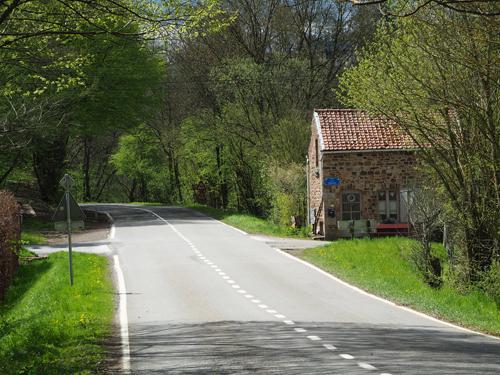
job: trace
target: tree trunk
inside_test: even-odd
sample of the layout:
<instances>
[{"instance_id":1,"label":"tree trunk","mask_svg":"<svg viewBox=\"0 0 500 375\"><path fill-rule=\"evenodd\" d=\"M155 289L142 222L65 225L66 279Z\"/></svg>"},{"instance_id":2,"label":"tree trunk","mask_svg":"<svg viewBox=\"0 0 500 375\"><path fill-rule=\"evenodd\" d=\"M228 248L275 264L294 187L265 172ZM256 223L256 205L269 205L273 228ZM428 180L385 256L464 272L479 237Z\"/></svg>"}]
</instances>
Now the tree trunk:
<instances>
[{"instance_id":1,"label":"tree trunk","mask_svg":"<svg viewBox=\"0 0 500 375\"><path fill-rule=\"evenodd\" d=\"M228 185L222 170L222 155L221 157L222 146L217 146L216 149L217 171L219 179L219 198L222 208L226 208L228 204Z\"/></svg>"},{"instance_id":2,"label":"tree trunk","mask_svg":"<svg viewBox=\"0 0 500 375\"><path fill-rule=\"evenodd\" d=\"M106 178L100 187L98 192L96 196L96 200L99 201L101 201L100 200L105 188L108 184L112 178L116 173L116 170L113 170Z\"/></svg>"},{"instance_id":3,"label":"tree trunk","mask_svg":"<svg viewBox=\"0 0 500 375\"><path fill-rule=\"evenodd\" d=\"M148 196L147 182L144 176L145 175L141 175L140 180L140 187L141 201L146 202L147 202L149 197Z\"/></svg>"},{"instance_id":4,"label":"tree trunk","mask_svg":"<svg viewBox=\"0 0 500 375\"><path fill-rule=\"evenodd\" d=\"M44 201L48 203L57 203L59 187L59 182L63 175L66 165L65 160L66 154L67 138L66 134L52 139L47 139L39 138L34 141L34 150L32 155L33 159L33 167L37 180L41 198Z\"/></svg>"},{"instance_id":5,"label":"tree trunk","mask_svg":"<svg viewBox=\"0 0 500 375\"><path fill-rule=\"evenodd\" d=\"M183 202L182 187L181 188L180 177L179 168L178 163L176 158L173 159L174 170L175 184L177 188L177 190L179 202Z\"/></svg>"},{"instance_id":6,"label":"tree trunk","mask_svg":"<svg viewBox=\"0 0 500 375\"><path fill-rule=\"evenodd\" d=\"M467 258L468 262L469 276L471 283L475 283L481 280L485 273L489 271L492 264L495 243L489 234L482 227L476 227L474 228L467 228L465 235L465 244L467 248Z\"/></svg>"},{"instance_id":7,"label":"tree trunk","mask_svg":"<svg viewBox=\"0 0 500 375\"><path fill-rule=\"evenodd\" d=\"M21 158L22 152L20 151L18 151L12 162L10 164L6 171L0 176L0 185L1 187L10 174L15 168L19 162Z\"/></svg>"},{"instance_id":8,"label":"tree trunk","mask_svg":"<svg viewBox=\"0 0 500 375\"><path fill-rule=\"evenodd\" d=\"M132 179L132 185L128 194L128 196L129 202L133 202L137 199L135 199L135 194L137 186L137 181L134 177L134 179Z\"/></svg>"},{"instance_id":9,"label":"tree trunk","mask_svg":"<svg viewBox=\"0 0 500 375\"><path fill-rule=\"evenodd\" d=\"M91 151L91 141L90 137L85 136L83 140L83 161L82 165L83 181L83 201L90 201L92 198L91 192L90 175Z\"/></svg>"}]
</instances>

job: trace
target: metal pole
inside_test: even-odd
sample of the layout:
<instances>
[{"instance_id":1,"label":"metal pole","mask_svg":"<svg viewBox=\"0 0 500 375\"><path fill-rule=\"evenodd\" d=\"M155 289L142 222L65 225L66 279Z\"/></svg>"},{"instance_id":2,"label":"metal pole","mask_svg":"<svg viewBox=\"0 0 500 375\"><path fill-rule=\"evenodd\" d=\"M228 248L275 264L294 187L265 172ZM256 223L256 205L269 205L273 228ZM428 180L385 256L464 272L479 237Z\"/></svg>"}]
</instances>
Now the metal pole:
<instances>
[{"instance_id":1,"label":"metal pole","mask_svg":"<svg viewBox=\"0 0 500 375\"><path fill-rule=\"evenodd\" d=\"M69 194L70 194L68 190L66 190L65 195L66 204L67 218L67 232L68 236L69 256L69 263L70 281L70 285L73 286L73 277L72 256L72 248L71 227L71 223L70 202L70 198Z\"/></svg>"}]
</instances>

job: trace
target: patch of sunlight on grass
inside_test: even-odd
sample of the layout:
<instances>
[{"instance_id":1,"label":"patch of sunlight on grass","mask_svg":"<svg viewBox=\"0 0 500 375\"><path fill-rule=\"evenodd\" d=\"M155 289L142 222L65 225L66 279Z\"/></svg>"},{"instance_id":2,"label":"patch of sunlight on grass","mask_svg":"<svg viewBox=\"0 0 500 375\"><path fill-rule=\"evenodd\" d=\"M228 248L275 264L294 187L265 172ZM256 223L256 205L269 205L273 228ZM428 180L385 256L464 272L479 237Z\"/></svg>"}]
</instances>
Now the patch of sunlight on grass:
<instances>
[{"instance_id":1,"label":"patch of sunlight on grass","mask_svg":"<svg viewBox=\"0 0 500 375\"><path fill-rule=\"evenodd\" d=\"M254 216L249 214L223 210L201 205L193 205L188 207L196 210L223 222L238 228L249 233L271 235L269 236L286 237L305 238L308 236L308 232L307 228L294 228L281 226L273 223L265 219Z\"/></svg>"},{"instance_id":2,"label":"patch of sunlight on grass","mask_svg":"<svg viewBox=\"0 0 500 375\"><path fill-rule=\"evenodd\" d=\"M74 253L75 286L69 286L67 253L55 253L44 259L26 263L21 265L13 284L9 289L5 301L0 306L0 373L5 374L32 373L95 373L104 357L102 342L110 333L113 314L113 288L109 273L107 258L90 254Z\"/></svg>"},{"instance_id":3,"label":"patch of sunlight on grass","mask_svg":"<svg viewBox=\"0 0 500 375\"><path fill-rule=\"evenodd\" d=\"M406 238L394 237L393 238L340 240L326 247L307 249L301 254L302 258L345 280L350 282L370 292L445 320L471 328L496 335L500 335L500 311L496 301L481 290L474 290L466 294L461 293L450 286L445 277L443 286L438 289L432 288L425 283L412 264L410 257L409 245L411 240ZM439 254L444 252L438 244L435 251Z\"/></svg>"},{"instance_id":4,"label":"patch of sunlight on grass","mask_svg":"<svg viewBox=\"0 0 500 375\"><path fill-rule=\"evenodd\" d=\"M21 233L21 239L23 243L28 245L35 244L46 244L47 240L44 235L38 232L26 231L23 230Z\"/></svg>"}]
</instances>

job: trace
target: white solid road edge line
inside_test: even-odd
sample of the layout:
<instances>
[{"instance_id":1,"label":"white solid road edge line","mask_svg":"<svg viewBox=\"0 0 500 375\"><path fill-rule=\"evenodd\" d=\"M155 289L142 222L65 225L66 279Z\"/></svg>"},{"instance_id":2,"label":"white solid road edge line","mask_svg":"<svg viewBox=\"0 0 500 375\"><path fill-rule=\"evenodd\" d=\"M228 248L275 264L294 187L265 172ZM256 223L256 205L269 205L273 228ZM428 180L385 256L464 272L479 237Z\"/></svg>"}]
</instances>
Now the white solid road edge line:
<instances>
[{"instance_id":1,"label":"white solid road edge line","mask_svg":"<svg viewBox=\"0 0 500 375\"><path fill-rule=\"evenodd\" d=\"M115 231L115 227L112 223L110 231L108 236L110 240L113 240L115 238L115 234L116 230Z\"/></svg>"},{"instance_id":2,"label":"white solid road edge line","mask_svg":"<svg viewBox=\"0 0 500 375\"><path fill-rule=\"evenodd\" d=\"M122 371L127 374L130 370L130 351L129 338L128 325L127 302L127 298L125 282L122 270L120 266L119 258L117 254L113 255L114 265L114 269L116 274L118 286L119 302L118 314L119 314L120 333L122 353ZM111 228L108 236L109 240L113 240L115 238L116 228L112 216L107 212L105 212L111 223Z\"/></svg>"},{"instance_id":3,"label":"white solid road edge line","mask_svg":"<svg viewBox=\"0 0 500 375\"><path fill-rule=\"evenodd\" d=\"M201 215L206 217L210 219L218 222L240 233L244 235L248 235L248 233L242 230L231 225L225 223L221 221L203 213L194 209L191 209L195 211ZM191 208L187 208L189 209Z\"/></svg>"},{"instance_id":4,"label":"white solid road edge line","mask_svg":"<svg viewBox=\"0 0 500 375\"><path fill-rule=\"evenodd\" d=\"M410 312L417 315L453 328L466 332L479 335L493 339L500 340L500 338L472 330L447 322L428 315L410 308L398 305L393 302L367 292L340 279L314 265L296 257L278 248L274 248L277 252L309 267L336 281L341 284L350 288L362 294L405 311ZM134 208L148 212L152 214L169 225L182 237L185 237L180 233L166 220L152 211L143 208L129 207L130 208ZM199 214L210 218L247 236L248 233L202 213Z\"/></svg>"},{"instance_id":5,"label":"white solid road edge line","mask_svg":"<svg viewBox=\"0 0 500 375\"><path fill-rule=\"evenodd\" d=\"M206 215L204 216L206 216L232 229L244 235L248 235L248 233L240 229L234 227L221 221L210 217Z\"/></svg>"},{"instance_id":6,"label":"white solid road edge line","mask_svg":"<svg viewBox=\"0 0 500 375\"><path fill-rule=\"evenodd\" d=\"M114 261L114 267L116 274L118 283L119 303L119 318L121 339L122 357L122 370L126 372L130 371L130 350L129 341L128 322L127 309L126 290L124 278L123 273L120 266L118 255L113 255Z\"/></svg>"},{"instance_id":7,"label":"white solid road edge line","mask_svg":"<svg viewBox=\"0 0 500 375\"><path fill-rule=\"evenodd\" d=\"M182 208L189 209L195 211L201 215L210 219L218 222L244 235L248 235L248 233L240 229L225 223L201 212L193 209L180 206ZM137 209L151 213L162 221L164 221L166 224L171 225L169 222L154 212L150 210L141 207L133 206L125 204L110 204L113 205L124 206L133 209ZM156 206L160 208L165 207L169 207L167 206Z\"/></svg>"},{"instance_id":8,"label":"white solid road edge line","mask_svg":"<svg viewBox=\"0 0 500 375\"><path fill-rule=\"evenodd\" d=\"M453 324L428 315L424 313L414 310L408 307L398 305L393 302L367 292L338 278L316 266L310 263L296 257L278 248L273 247L273 249L279 253L307 266L338 282L339 283L356 291L359 293L395 307L428 319L432 321L437 322L462 331L487 337L496 340L500 340L500 338L495 336L476 331ZM234 229L239 231L240 230L225 223L221 222L223 224L231 227Z\"/></svg>"},{"instance_id":9,"label":"white solid road edge line","mask_svg":"<svg viewBox=\"0 0 500 375\"><path fill-rule=\"evenodd\" d=\"M490 335L475 331L450 323L433 317L423 313L404 306L400 306L393 302L367 292L340 279L314 265L296 257L278 248L274 248L277 252L306 266L313 269L343 285L352 289L359 293L395 307L428 319L432 321L440 323L456 329L494 339L500 340L500 338Z\"/></svg>"},{"instance_id":10,"label":"white solid road edge line","mask_svg":"<svg viewBox=\"0 0 500 375\"><path fill-rule=\"evenodd\" d=\"M159 219L159 220L164 222L165 223L182 239L189 244L192 242L188 239L181 233L176 229L174 225L173 225L168 221L156 213L150 210L142 208L136 207L128 207L130 208L144 211L149 213L153 215Z\"/></svg>"},{"instance_id":11,"label":"white solid road edge line","mask_svg":"<svg viewBox=\"0 0 500 375\"><path fill-rule=\"evenodd\" d=\"M466 332L479 335L493 339L500 340L500 338L465 328L430 316L426 314L407 307L398 305L393 302L367 292L340 279L314 265L296 257L278 248L274 248L277 252L311 268L336 281L343 285L348 287L362 294L392 306L430 320ZM215 219L212 219L237 231L246 235L247 233L239 229ZM142 209L151 213L166 223L171 225L169 222L150 210ZM178 232L173 226L174 231ZM203 215L209 217L209 216L202 214Z\"/></svg>"}]
</instances>

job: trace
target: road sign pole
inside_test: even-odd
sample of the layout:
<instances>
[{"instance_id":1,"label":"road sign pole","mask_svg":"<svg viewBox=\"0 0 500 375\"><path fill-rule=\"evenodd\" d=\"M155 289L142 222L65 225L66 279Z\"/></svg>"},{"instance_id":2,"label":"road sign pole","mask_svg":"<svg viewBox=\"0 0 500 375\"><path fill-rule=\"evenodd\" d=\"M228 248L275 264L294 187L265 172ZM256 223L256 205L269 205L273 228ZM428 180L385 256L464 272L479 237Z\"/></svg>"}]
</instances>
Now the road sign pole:
<instances>
[{"instance_id":1,"label":"road sign pole","mask_svg":"<svg viewBox=\"0 0 500 375\"><path fill-rule=\"evenodd\" d=\"M72 218L76 220L84 220L85 216L77 203L71 194L71 189L74 185L74 180L69 174L65 174L59 183L64 189L65 193L59 204L53 217L53 221L63 222L66 220L67 227L68 243L69 265L70 281L71 287L74 282L73 273L72 250L72 239L71 235L72 225Z\"/></svg>"},{"instance_id":2,"label":"road sign pole","mask_svg":"<svg viewBox=\"0 0 500 375\"><path fill-rule=\"evenodd\" d=\"M71 227L71 222L70 201L70 195L69 190L66 190L65 195L66 204L67 218L67 228L68 240L69 262L70 284L72 287L73 285L73 277L72 256L72 248Z\"/></svg>"}]
</instances>

